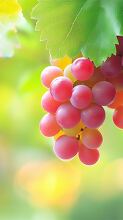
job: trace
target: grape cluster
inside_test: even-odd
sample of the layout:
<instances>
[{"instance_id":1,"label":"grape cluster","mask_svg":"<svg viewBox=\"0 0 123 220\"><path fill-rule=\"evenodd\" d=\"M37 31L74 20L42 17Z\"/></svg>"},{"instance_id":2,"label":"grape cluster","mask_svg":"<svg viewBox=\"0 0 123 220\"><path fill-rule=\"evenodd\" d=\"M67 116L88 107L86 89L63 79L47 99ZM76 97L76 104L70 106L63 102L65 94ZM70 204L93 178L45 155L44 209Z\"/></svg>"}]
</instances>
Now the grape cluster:
<instances>
[{"instance_id":1,"label":"grape cluster","mask_svg":"<svg viewBox=\"0 0 123 220\"><path fill-rule=\"evenodd\" d=\"M42 96L42 105L44 110L48 112L42 119L40 123L40 130L42 134L48 137L54 136L55 141L54 146L54 151L57 157L63 160L72 159L76 154L84 165L93 165L99 160L99 148L104 140L98 128L104 123L106 113L105 112L104 106L114 109L113 118L114 124L123 130L123 37L118 37L119 44L116 45L116 55L113 55L104 62L100 67L96 68L93 63L87 58L81 56L73 61L67 57L62 59L51 60L51 66L46 67L41 74L41 78L43 85L50 89Z\"/></svg>"}]
</instances>

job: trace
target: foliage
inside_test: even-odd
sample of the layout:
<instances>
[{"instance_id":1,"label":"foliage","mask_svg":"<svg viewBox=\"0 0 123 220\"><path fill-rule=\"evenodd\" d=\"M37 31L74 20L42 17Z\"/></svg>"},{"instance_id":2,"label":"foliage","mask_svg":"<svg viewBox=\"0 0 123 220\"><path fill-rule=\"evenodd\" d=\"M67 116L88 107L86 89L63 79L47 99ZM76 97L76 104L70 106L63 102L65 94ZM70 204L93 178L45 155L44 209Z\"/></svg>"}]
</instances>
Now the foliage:
<instances>
[{"instance_id":1,"label":"foliage","mask_svg":"<svg viewBox=\"0 0 123 220\"><path fill-rule=\"evenodd\" d=\"M115 54L115 45L117 42L116 35L123 35L123 1L121 0L84 0L76 0L78 1L70 0L53 0L55 1L49 0L45 1L39 0L38 4L34 7L32 13L32 17L37 20L36 26L36 30L41 31L41 40L47 40L47 46L51 54L56 57L63 56L67 54L73 57L77 55L81 50L85 57L89 57L98 66L108 57L113 53Z\"/></svg>"}]
</instances>

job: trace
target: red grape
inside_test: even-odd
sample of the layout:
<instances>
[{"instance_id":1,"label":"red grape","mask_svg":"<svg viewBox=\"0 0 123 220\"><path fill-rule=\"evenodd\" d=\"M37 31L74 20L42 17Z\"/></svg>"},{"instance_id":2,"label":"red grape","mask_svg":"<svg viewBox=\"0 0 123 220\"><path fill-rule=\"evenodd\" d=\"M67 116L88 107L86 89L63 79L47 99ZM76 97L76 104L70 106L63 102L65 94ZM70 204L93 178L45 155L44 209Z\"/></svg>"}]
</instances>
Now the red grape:
<instances>
[{"instance_id":1,"label":"red grape","mask_svg":"<svg viewBox=\"0 0 123 220\"><path fill-rule=\"evenodd\" d=\"M120 106L121 105L123 105L123 91L118 91L117 90L116 95L113 101L109 106L108 104L108 107L116 109L114 108L116 108Z\"/></svg>"},{"instance_id":2,"label":"red grape","mask_svg":"<svg viewBox=\"0 0 123 220\"><path fill-rule=\"evenodd\" d=\"M42 134L48 137L51 137L57 134L60 130L61 129L59 125L57 124L55 116L49 113L45 115L44 116L41 121L40 124L40 129L41 133L44 133Z\"/></svg>"},{"instance_id":3,"label":"red grape","mask_svg":"<svg viewBox=\"0 0 123 220\"><path fill-rule=\"evenodd\" d=\"M72 94L73 84L72 86L72 81L66 77L62 76L64 77L59 77L53 80L51 84L50 89L52 95L55 100L61 102L65 102L69 100Z\"/></svg>"},{"instance_id":4,"label":"red grape","mask_svg":"<svg viewBox=\"0 0 123 220\"><path fill-rule=\"evenodd\" d=\"M85 58L81 57L83 58L79 58L74 61L71 68L72 72L72 73L76 79L80 80L81 81L87 80L93 75L94 71L94 66L93 64L89 59Z\"/></svg>"},{"instance_id":5,"label":"red grape","mask_svg":"<svg viewBox=\"0 0 123 220\"><path fill-rule=\"evenodd\" d=\"M79 86L75 86L73 90L72 95L70 100L72 105L77 108L80 109L81 109L85 108L91 104L92 98L92 92L90 88L84 85L77 85Z\"/></svg>"},{"instance_id":6,"label":"red grape","mask_svg":"<svg viewBox=\"0 0 123 220\"><path fill-rule=\"evenodd\" d=\"M54 79L58 77L63 75L63 71L58 67L54 66L49 66L47 67L42 71L41 76L42 83L47 87L49 88L51 83L53 80Z\"/></svg>"},{"instance_id":7,"label":"red grape","mask_svg":"<svg viewBox=\"0 0 123 220\"><path fill-rule=\"evenodd\" d=\"M82 109L81 115L81 119L82 121L85 125L86 126L89 128L97 128L104 122L105 118L105 112L102 106L96 105L97 104L93 104L91 105L87 108L83 110Z\"/></svg>"},{"instance_id":8,"label":"red grape","mask_svg":"<svg viewBox=\"0 0 123 220\"><path fill-rule=\"evenodd\" d=\"M94 165L99 159L99 151L96 149L90 149L86 148L83 144L80 144L79 147L79 158L82 163L86 165Z\"/></svg>"},{"instance_id":9,"label":"red grape","mask_svg":"<svg viewBox=\"0 0 123 220\"><path fill-rule=\"evenodd\" d=\"M105 81L100 81L102 82L99 82L96 84L95 85L92 89L92 91L94 99L95 102L100 105L105 106L111 103L111 100L112 102L114 98L116 93L115 87L109 82Z\"/></svg>"},{"instance_id":10,"label":"red grape","mask_svg":"<svg viewBox=\"0 0 123 220\"><path fill-rule=\"evenodd\" d=\"M50 113L54 114L58 108L61 104L61 103L53 99L53 98L49 91L47 91L42 97L42 103L41 101L42 106L44 109L45 110Z\"/></svg>"},{"instance_id":11,"label":"red grape","mask_svg":"<svg viewBox=\"0 0 123 220\"><path fill-rule=\"evenodd\" d=\"M58 109L56 113L56 119L59 125L64 128L70 128L74 127L78 122L79 124L80 118L80 114L81 114L79 110L74 107L69 103L64 103L66 104L62 104Z\"/></svg>"},{"instance_id":12,"label":"red grape","mask_svg":"<svg viewBox=\"0 0 123 220\"><path fill-rule=\"evenodd\" d=\"M94 149L100 147L100 146L102 143L103 139L102 135L99 130L95 129L91 129L87 128L83 131L82 136L82 142L86 147L90 149Z\"/></svg>"},{"instance_id":13,"label":"red grape","mask_svg":"<svg viewBox=\"0 0 123 220\"><path fill-rule=\"evenodd\" d=\"M120 106L116 109L115 110L113 116L113 120L115 125L120 128L123 129L123 106Z\"/></svg>"},{"instance_id":14,"label":"red grape","mask_svg":"<svg viewBox=\"0 0 123 220\"><path fill-rule=\"evenodd\" d=\"M59 157L61 159L66 160L71 159L78 153L79 143L78 145L78 140L74 137L69 137L64 135L62 136L56 140L54 147L54 151L57 157Z\"/></svg>"}]
</instances>

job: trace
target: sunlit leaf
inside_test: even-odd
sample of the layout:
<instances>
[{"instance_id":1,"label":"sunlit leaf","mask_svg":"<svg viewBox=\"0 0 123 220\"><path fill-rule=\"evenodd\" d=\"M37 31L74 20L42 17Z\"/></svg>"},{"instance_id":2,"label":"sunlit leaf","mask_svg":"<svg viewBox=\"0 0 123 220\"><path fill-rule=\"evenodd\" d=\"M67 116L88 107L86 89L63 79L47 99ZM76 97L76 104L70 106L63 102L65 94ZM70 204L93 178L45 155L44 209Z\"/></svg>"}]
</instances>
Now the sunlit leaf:
<instances>
[{"instance_id":1,"label":"sunlit leaf","mask_svg":"<svg viewBox=\"0 0 123 220\"><path fill-rule=\"evenodd\" d=\"M94 61L96 65L100 65L102 62L104 60L113 53L115 53L115 45L117 42L116 35L120 35L123 34L123 0L108 0L76 0L78 1L70 0L53 0L55 1L50 0L42 1L44 0L39 0L39 2L33 9L32 13L32 17L37 20L36 26L36 30L41 31L41 40L47 40L47 45L51 54L56 57L60 57L66 54L74 57L82 50L83 55L89 58Z\"/></svg>"}]
</instances>

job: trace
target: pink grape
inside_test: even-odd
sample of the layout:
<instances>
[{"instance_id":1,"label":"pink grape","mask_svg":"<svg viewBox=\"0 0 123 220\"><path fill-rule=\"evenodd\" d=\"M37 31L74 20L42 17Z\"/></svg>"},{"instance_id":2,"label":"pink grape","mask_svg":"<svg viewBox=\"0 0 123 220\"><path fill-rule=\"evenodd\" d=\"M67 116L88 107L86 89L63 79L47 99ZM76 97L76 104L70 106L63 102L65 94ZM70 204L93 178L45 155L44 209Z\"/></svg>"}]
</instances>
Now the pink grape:
<instances>
[{"instance_id":1,"label":"pink grape","mask_svg":"<svg viewBox=\"0 0 123 220\"><path fill-rule=\"evenodd\" d=\"M81 115L81 119L83 123L84 123L86 127L91 128L97 128L104 122L105 118L105 112L102 106L97 105L95 104L91 104L90 106L83 110L82 109Z\"/></svg>"},{"instance_id":2,"label":"pink grape","mask_svg":"<svg viewBox=\"0 0 123 220\"><path fill-rule=\"evenodd\" d=\"M59 157L61 159L65 160L72 159L78 152L78 150L79 146L78 141L75 137L71 137L63 135L64 136L62 136L56 140L54 147L54 151L57 157Z\"/></svg>"},{"instance_id":3,"label":"pink grape","mask_svg":"<svg viewBox=\"0 0 123 220\"><path fill-rule=\"evenodd\" d=\"M80 116L81 112L70 104L71 103L64 103L66 104L62 104L58 109L56 113L56 119L59 125L63 128L70 128L74 127L78 122L79 124L80 118Z\"/></svg>"},{"instance_id":4,"label":"pink grape","mask_svg":"<svg viewBox=\"0 0 123 220\"><path fill-rule=\"evenodd\" d=\"M55 113L58 108L61 104L61 103L53 99L53 98L49 91L47 91L42 97L42 103L41 101L42 106L44 109L45 110L50 113L53 114Z\"/></svg>"},{"instance_id":5,"label":"pink grape","mask_svg":"<svg viewBox=\"0 0 123 220\"><path fill-rule=\"evenodd\" d=\"M110 78L117 77L119 75L122 68L121 62L121 58L122 57L113 55L105 61L102 65L101 67L101 71L104 75L106 77L110 77L108 78L112 77Z\"/></svg>"},{"instance_id":6,"label":"pink grape","mask_svg":"<svg viewBox=\"0 0 123 220\"><path fill-rule=\"evenodd\" d=\"M51 83L53 80L54 79L58 77L63 75L63 71L58 67L54 66L49 66L47 67L43 70L41 74L41 78L42 82L44 85L45 86L49 88Z\"/></svg>"},{"instance_id":7,"label":"pink grape","mask_svg":"<svg viewBox=\"0 0 123 220\"><path fill-rule=\"evenodd\" d=\"M72 73L76 79L82 81L87 80L93 75L94 71L94 66L93 64L89 59L85 58L81 57L83 58L79 58L74 61L71 68Z\"/></svg>"},{"instance_id":8,"label":"pink grape","mask_svg":"<svg viewBox=\"0 0 123 220\"><path fill-rule=\"evenodd\" d=\"M87 148L91 149L95 149L99 147L100 147L100 146L102 143L103 139L102 135L99 130L95 129L91 129L87 128L83 131L82 136L82 142Z\"/></svg>"},{"instance_id":9,"label":"pink grape","mask_svg":"<svg viewBox=\"0 0 123 220\"><path fill-rule=\"evenodd\" d=\"M45 115L44 116L41 121L40 124L40 130L42 134L48 137L51 137L57 134L60 130L61 129L59 125L57 124L55 116L49 113Z\"/></svg>"},{"instance_id":10,"label":"pink grape","mask_svg":"<svg viewBox=\"0 0 123 220\"><path fill-rule=\"evenodd\" d=\"M113 120L115 125L119 128L123 129L123 106L119 106L119 107L115 109L113 116Z\"/></svg>"},{"instance_id":11,"label":"pink grape","mask_svg":"<svg viewBox=\"0 0 123 220\"><path fill-rule=\"evenodd\" d=\"M101 81L101 82L96 83L94 87L92 88L93 98L94 96L94 101L98 104L104 106L109 105L113 100L116 94L116 91L114 85L109 82L105 81Z\"/></svg>"},{"instance_id":12,"label":"pink grape","mask_svg":"<svg viewBox=\"0 0 123 220\"><path fill-rule=\"evenodd\" d=\"M69 100L72 94L73 85L71 80L66 77L62 76L64 77L59 77L53 80L51 84L50 89L52 95L55 100L61 102L65 102Z\"/></svg>"},{"instance_id":13,"label":"pink grape","mask_svg":"<svg viewBox=\"0 0 123 220\"><path fill-rule=\"evenodd\" d=\"M85 108L91 104L92 98L92 92L90 88L84 85L77 85L79 86L75 86L73 89L72 95L70 101L73 106L79 109L81 109Z\"/></svg>"},{"instance_id":14,"label":"pink grape","mask_svg":"<svg viewBox=\"0 0 123 220\"><path fill-rule=\"evenodd\" d=\"M99 152L97 149L90 149L86 148L83 144L80 144L79 147L79 158L82 163L86 165L94 165L99 159L99 155L100 157Z\"/></svg>"}]
</instances>

